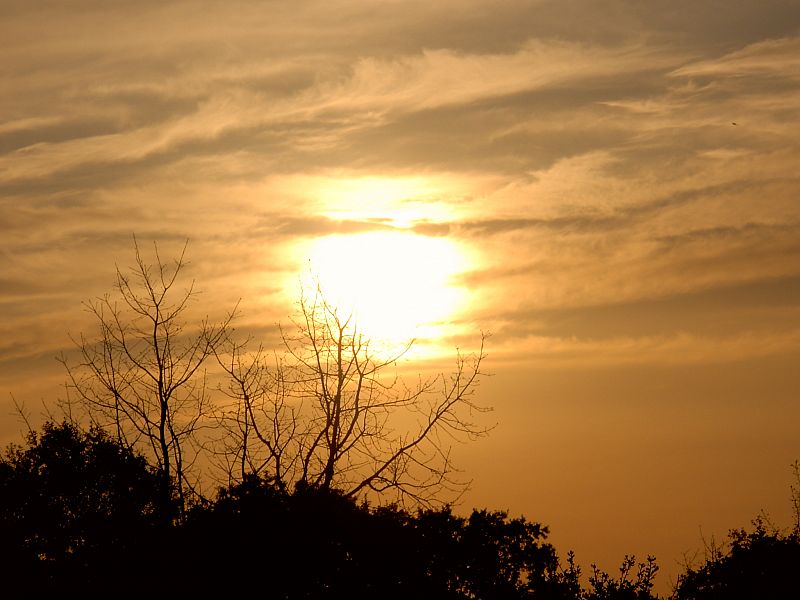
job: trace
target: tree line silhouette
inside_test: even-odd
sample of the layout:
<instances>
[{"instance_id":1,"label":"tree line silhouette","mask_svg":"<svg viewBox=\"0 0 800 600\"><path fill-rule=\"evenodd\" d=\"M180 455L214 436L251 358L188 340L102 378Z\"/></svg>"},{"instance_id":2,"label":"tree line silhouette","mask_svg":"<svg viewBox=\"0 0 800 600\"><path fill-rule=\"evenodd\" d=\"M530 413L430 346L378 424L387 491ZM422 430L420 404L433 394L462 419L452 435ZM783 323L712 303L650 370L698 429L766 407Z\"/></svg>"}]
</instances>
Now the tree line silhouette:
<instances>
[{"instance_id":1,"label":"tree line silhouette","mask_svg":"<svg viewBox=\"0 0 800 600\"><path fill-rule=\"evenodd\" d=\"M0 459L0 570L6 590L37 594L78 591L85 595L257 593L268 598L343 598L651 600L658 567L653 556L640 563L626 555L616 576L593 567L585 578L571 551L563 560L548 541L548 527L499 511L478 508L465 517L453 512L452 501L467 487L450 459L450 444L483 436L489 431L475 417L488 409L474 399L485 357L483 345L472 355L457 354L453 372L407 382L387 374L405 351L383 358L351 319L326 302L319 289L300 299L298 317L281 330L282 353L271 352L234 329L235 309L216 324L207 318L192 327L186 320L195 294L193 282L181 290L178 283L186 264L183 253L173 262L145 261L134 239L135 263L131 270L116 269L116 292L85 304L97 322L96 334L75 338L78 359L60 356L68 374L68 395L59 403L62 418L50 418L38 432L30 428L25 445L11 445ZM762 518L750 530L733 530L726 548L712 547L701 564L687 566L673 590L676 599L793 597L800 558L800 492L793 488L795 525L786 533ZM209 366L222 376L210 385ZM215 493L205 492L215 480Z\"/></svg>"},{"instance_id":2,"label":"tree line silhouette","mask_svg":"<svg viewBox=\"0 0 800 600\"><path fill-rule=\"evenodd\" d=\"M651 591L658 568L652 556L637 565L633 557L625 557L617 577L594 568L585 586L572 552L563 562L547 539L548 527L500 511L474 510L467 516L456 515L449 506L408 510L394 504L373 506L334 489L300 483L290 491L252 473L239 483L220 488L215 498L181 508L176 486L163 490L165 479L160 469L97 427L84 431L74 424L46 422L40 432L29 432L26 445L11 445L0 460L0 567L5 591L25 590L28 595L77 591L86 596L148 594L258 593L267 598L359 598L646 600L658 597ZM753 530L732 530L727 548L715 547L700 565L688 568L679 578L673 595L675 599L795 598L800 560L800 534L796 525L787 533L773 527L763 517L755 521Z\"/></svg>"}]
</instances>

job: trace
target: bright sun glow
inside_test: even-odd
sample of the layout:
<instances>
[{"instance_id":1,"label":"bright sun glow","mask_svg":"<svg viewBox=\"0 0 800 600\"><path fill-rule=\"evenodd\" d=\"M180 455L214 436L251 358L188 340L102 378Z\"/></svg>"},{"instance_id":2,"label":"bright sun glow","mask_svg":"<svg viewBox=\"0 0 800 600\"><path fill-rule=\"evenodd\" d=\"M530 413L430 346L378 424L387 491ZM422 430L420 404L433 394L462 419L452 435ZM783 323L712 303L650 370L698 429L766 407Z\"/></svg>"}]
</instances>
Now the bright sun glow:
<instances>
[{"instance_id":1,"label":"bright sun glow","mask_svg":"<svg viewBox=\"0 0 800 600\"><path fill-rule=\"evenodd\" d=\"M360 329L371 338L389 344L397 344L415 337L439 337L448 321L464 302L465 290L455 285L454 276L466 269L466 259L462 250L449 239L427 237L404 231L393 231L319 237L305 249L308 262L307 281L303 282L304 288L318 279L326 299L345 313L352 313Z\"/></svg>"}]
</instances>

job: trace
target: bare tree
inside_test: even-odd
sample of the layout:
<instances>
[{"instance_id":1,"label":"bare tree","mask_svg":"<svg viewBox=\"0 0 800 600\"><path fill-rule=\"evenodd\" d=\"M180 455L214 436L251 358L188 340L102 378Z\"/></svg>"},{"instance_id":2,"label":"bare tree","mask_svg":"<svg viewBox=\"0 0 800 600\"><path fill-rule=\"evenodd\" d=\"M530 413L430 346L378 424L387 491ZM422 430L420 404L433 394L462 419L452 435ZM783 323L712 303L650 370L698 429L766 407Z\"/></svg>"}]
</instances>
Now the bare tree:
<instances>
[{"instance_id":1,"label":"bare tree","mask_svg":"<svg viewBox=\"0 0 800 600\"><path fill-rule=\"evenodd\" d=\"M278 357L265 351L261 344L254 352L248 352L248 343L253 341L237 342L231 337L217 353L218 361L229 376L227 386L222 386L222 392L232 401L221 407L217 414L220 434L215 444L209 447L212 457L225 474L228 484L241 481L250 474L262 476L266 473L280 487L296 479L298 460L296 448L299 420L295 406L288 399L289 385L285 378L286 373Z\"/></svg>"},{"instance_id":2,"label":"bare tree","mask_svg":"<svg viewBox=\"0 0 800 600\"><path fill-rule=\"evenodd\" d=\"M228 476L235 480L253 472L271 479L285 489L299 484L340 490L349 497L361 497L376 494L391 500L429 505L449 501L466 489L467 482L460 480L450 457L452 442L484 436L488 429L472 421L476 414L490 410L475 403L473 396L482 374L481 365L485 357L482 338L478 353L465 357L458 353L454 372L416 380L413 386L389 373L408 348L389 358L380 358L352 320L327 303L318 288L312 298L300 297L298 317L289 331L281 329L285 353L282 359L269 357L261 347L249 354L246 343L229 342L225 352L218 352L218 359L231 378L226 393L236 401L221 417L226 433L219 455L225 458Z\"/></svg>"},{"instance_id":3,"label":"bare tree","mask_svg":"<svg viewBox=\"0 0 800 600\"><path fill-rule=\"evenodd\" d=\"M64 408L76 418L87 417L94 424L113 433L122 444L146 452L160 468L167 481L174 483L180 502L184 506L187 492L193 490L194 480L190 475L199 451L198 433L206 425L211 409L204 365L224 338L233 313L220 323L214 325L206 318L193 329L187 329L186 313L196 294L193 283L181 290L177 280L186 266L185 246L177 259L168 263L162 260L154 243L154 264L146 263L134 238L135 264L127 271L116 268L115 293L85 303L85 307L96 319L98 330L96 337L74 339L79 358L75 362L63 354L59 359L68 372L68 393Z\"/></svg>"},{"instance_id":4,"label":"bare tree","mask_svg":"<svg viewBox=\"0 0 800 600\"><path fill-rule=\"evenodd\" d=\"M409 380L397 377L395 367L409 347L390 357L380 356L351 317L345 317L325 300L319 289L310 297L300 296L298 316L289 329L281 329L283 349L280 355L238 340L231 326L235 310L217 324L205 318L193 327L187 326L190 306L196 294L193 281L186 289L178 284L185 265L185 247L176 261L164 262L154 246L154 262L145 261L134 238L135 264L126 271L116 268L115 292L85 303L98 325L97 336L76 338L77 358L59 357L68 372L67 397L62 408L76 419L86 418L115 436L124 445L144 451L176 488L181 506L209 474L199 472L211 462L221 466L230 485L254 473L289 491L298 485L337 490L353 498L378 494L384 499L428 505L447 502L466 489L467 482L460 480L449 453L453 442L480 437L488 431L472 419L488 409L475 403L473 395L482 376L483 338L477 354L457 357L453 373ZM208 386L206 367L211 356L227 375L226 385ZM211 396L218 389L228 397L228 402Z\"/></svg>"}]
</instances>

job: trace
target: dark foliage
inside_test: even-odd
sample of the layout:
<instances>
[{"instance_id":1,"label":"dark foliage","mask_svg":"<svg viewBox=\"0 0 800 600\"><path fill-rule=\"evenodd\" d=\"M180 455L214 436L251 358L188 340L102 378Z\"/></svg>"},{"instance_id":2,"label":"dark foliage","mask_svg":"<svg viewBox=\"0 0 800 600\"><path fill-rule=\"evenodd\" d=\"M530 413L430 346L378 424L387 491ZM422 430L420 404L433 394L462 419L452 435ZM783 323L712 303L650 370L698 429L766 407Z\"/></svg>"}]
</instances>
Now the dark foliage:
<instances>
[{"instance_id":1,"label":"dark foliage","mask_svg":"<svg viewBox=\"0 0 800 600\"><path fill-rule=\"evenodd\" d=\"M527 521L523 518L509 519L506 513L497 511L475 510L467 519L453 515L449 508L419 512L411 523L416 536L416 541L424 550L428 573L433 580L453 597L490 599L521 598L538 591L544 597L550 597L549 589L559 587L557 579L558 562L554 548L544 541L548 528Z\"/></svg>"},{"instance_id":2,"label":"dark foliage","mask_svg":"<svg viewBox=\"0 0 800 600\"><path fill-rule=\"evenodd\" d=\"M251 589L254 584L271 598L399 598L418 588L422 571L414 556L407 553L410 544L401 515L386 511L376 514L335 492L301 487L290 495L254 477L249 477L242 484L221 492L216 502L192 511L180 533L181 557L187 567L202 573L213 574L213 578L196 581L200 588L229 593Z\"/></svg>"},{"instance_id":3,"label":"dark foliage","mask_svg":"<svg viewBox=\"0 0 800 600\"><path fill-rule=\"evenodd\" d=\"M675 596L678 600L724 600L766 598L800 598L800 532L796 529L787 534L768 525L762 517L753 522L754 527L751 532L743 529L730 531L728 550L712 553L701 566L689 569L679 578Z\"/></svg>"},{"instance_id":4,"label":"dark foliage","mask_svg":"<svg viewBox=\"0 0 800 600\"><path fill-rule=\"evenodd\" d=\"M173 507L164 503L168 495L162 488L163 479L139 456L133 454L97 430L82 432L72 425L47 423L40 434L30 433L26 447L13 446L8 448L0 463L0 569L5 570L4 585L24 582L28 590L56 588L71 584L100 584L112 581L144 562L146 548L156 544L171 519Z\"/></svg>"},{"instance_id":5,"label":"dark foliage","mask_svg":"<svg viewBox=\"0 0 800 600\"><path fill-rule=\"evenodd\" d=\"M243 484L222 492L215 503L192 512L183 530L184 558L202 572L228 573L223 589L244 589L252 583L249 574L258 573L261 582L268 582L270 598L477 598L486 599L525 598L540 590L542 598L565 597L545 593L560 586L556 574L558 563L553 547L543 541L547 529L523 519L510 519L502 512L474 511L469 518L456 517L449 509L427 510L412 514L396 507L369 508L333 491L300 486L291 496L264 481L249 477Z\"/></svg>"},{"instance_id":6,"label":"dark foliage","mask_svg":"<svg viewBox=\"0 0 800 600\"><path fill-rule=\"evenodd\" d=\"M85 433L72 425L47 423L41 434L30 433L26 447L11 446L0 461L0 556L5 589L37 594L79 590L84 596L124 595L224 595L256 593L266 598L493 600L648 600L656 568L651 561L640 567L636 580L628 578L634 559L626 559L619 581L597 571L589 580L592 590L582 590L572 553L564 569L547 537L547 527L499 511L475 510L467 517L455 515L449 507L411 512L396 506L369 507L332 488L298 485L290 492L275 482L249 475L239 484L220 491L216 499L180 513L174 492L163 489L165 476L124 446L96 429Z\"/></svg>"},{"instance_id":7,"label":"dark foliage","mask_svg":"<svg viewBox=\"0 0 800 600\"><path fill-rule=\"evenodd\" d=\"M646 562L638 564L635 579L632 575L632 570L636 563L634 556L625 556L620 567L620 575L617 580L593 565L593 573L589 580L591 589L583 594L584 600L649 600L654 597L652 591L655 576L658 570L654 557L648 556Z\"/></svg>"}]
</instances>

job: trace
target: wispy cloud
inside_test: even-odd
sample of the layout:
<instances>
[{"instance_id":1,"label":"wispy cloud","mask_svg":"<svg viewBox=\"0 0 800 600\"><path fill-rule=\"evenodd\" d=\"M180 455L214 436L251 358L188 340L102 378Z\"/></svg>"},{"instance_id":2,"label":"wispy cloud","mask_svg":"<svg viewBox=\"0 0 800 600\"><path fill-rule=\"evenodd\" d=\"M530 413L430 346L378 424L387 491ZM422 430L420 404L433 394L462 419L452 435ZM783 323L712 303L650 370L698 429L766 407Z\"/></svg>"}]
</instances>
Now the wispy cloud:
<instances>
[{"instance_id":1,"label":"wispy cloud","mask_svg":"<svg viewBox=\"0 0 800 600\"><path fill-rule=\"evenodd\" d=\"M6 43L0 109L0 252L7 263L1 280L6 304L22 316L28 303L62 289L76 300L103 287L110 257L124 262L132 232L170 244L192 237L198 278L208 277L211 289L264 290L269 300L293 264L285 249L296 238L394 229L400 224L385 215L389 205L403 208L403 227L417 234L450 238L479 248L480 261L460 281L470 288L477 312L492 321L498 297L512 296L518 317L559 304L574 307L637 301L797 274L798 109L798 39L787 3L727 2L724 7L681 1L680 7L613 0L601 3L525 2L392 3L302 2L292 7L243 1L193 10L188 2L140 3L135 11L120 3L79 2L66 11L57 4L7 3L0 30ZM380 203L368 194L349 201L328 192L337 182L368 177L385 181L415 178L417 185Z\"/></svg>"},{"instance_id":2,"label":"wispy cloud","mask_svg":"<svg viewBox=\"0 0 800 600\"><path fill-rule=\"evenodd\" d=\"M800 329L786 332L767 334L763 332L707 337L684 333L653 337L621 337L598 340L573 338L529 337L506 349L501 347L495 350L495 355L503 368L524 364L544 368L550 367L565 368L625 366L652 364L671 365L694 365L721 364L795 353L800 349Z\"/></svg>"}]
</instances>

